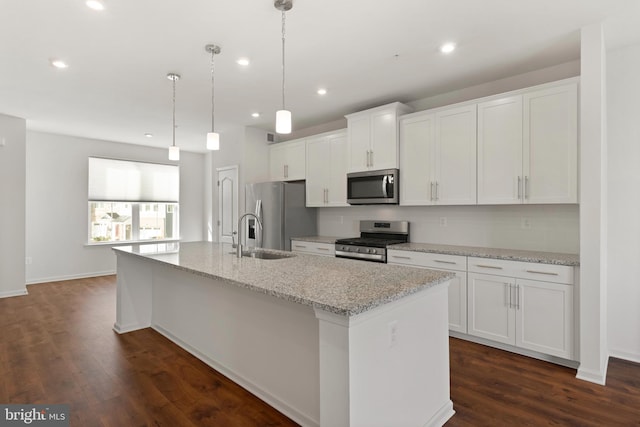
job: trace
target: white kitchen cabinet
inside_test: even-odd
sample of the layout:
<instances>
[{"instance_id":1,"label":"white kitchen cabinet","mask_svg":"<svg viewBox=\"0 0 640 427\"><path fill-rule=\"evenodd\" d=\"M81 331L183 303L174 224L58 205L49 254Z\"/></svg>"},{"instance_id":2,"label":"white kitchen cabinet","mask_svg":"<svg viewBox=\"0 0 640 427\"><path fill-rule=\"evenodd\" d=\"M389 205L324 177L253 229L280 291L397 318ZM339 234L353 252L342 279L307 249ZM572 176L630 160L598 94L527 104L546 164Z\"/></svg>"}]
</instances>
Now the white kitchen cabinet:
<instances>
[{"instance_id":1,"label":"white kitchen cabinet","mask_svg":"<svg viewBox=\"0 0 640 427\"><path fill-rule=\"evenodd\" d=\"M306 176L306 139L301 139L271 145L269 149L270 161L270 180L275 181L287 181L304 180Z\"/></svg>"},{"instance_id":2,"label":"white kitchen cabinet","mask_svg":"<svg viewBox=\"0 0 640 427\"><path fill-rule=\"evenodd\" d=\"M478 204L510 204L577 203L577 83L563 85L524 93L478 104Z\"/></svg>"},{"instance_id":3,"label":"white kitchen cabinet","mask_svg":"<svg viewBox=\"0 0 640 427\"><path fill-rule=\"evenodd\" d=\"M531 92L523 94L524 120L524 162L523 171L525 178L523 190L525 203L578 203L577 132L578 121L577 114L577 83L570 84Z\"/></svg>"},{"instance_id":4,"label":"white kitchen cabinet","mask_svg":"<svg viewBox=\"0 0 640 427\"><path fill-rule=\"evenodd\" d=\"M348 172L356 172L385 169L398 168L398 119L400 115L410 112L410 107L400 103L396 102L345 116L348 124Z\"/></svg>"},{"instance_id":5,"label":"white kitchen cabinet","mask_svg":"<svg viewBox=\"0 0 640 427\"><path fill-rule=\"evenodd\" d=\"M468 333L475 336L571 360L574 356L573 267L468 257Z\"/></svg>"},{"instance_id":6,"label":"white kitchen cabinet","mask_svg":"<svg viewBox=\"0 0 640 427\"><path fill-rule=\"evenodd\" d=\"M348 206L346 194L347 154L347 132L346 130L313 136L307 139L306 156L306 206L311 207L340 206Z\"/></svg>"},{"instance_id":7,"label":"white kitchen cabinet","mask_svg":"<svg viewBox=\"0 0 640 427\"><path fill-rule=\"evenodd\" d=\"M335 256L335 244L294 240L292 238L291 244L292 252L297 252L302 253L319 255L332 257Z\"/></svg>"},{"instance_id":8,"label":"white kitchen cabinet","mask_svg":"<svg viewBox=\"0 0 640 427\"><path fill-rule=\"evenodd\" d=\"M402 205L459 205L476 204L476 104L441 110L421 112L402 117L400 121L400 177L401 187L400 196Z\"/></svg>"},{"instance_id":9,"label":"white kitchen cabinet","mask_svg":"<svg viewBox=\"0 0 640 427\"><path fill-rule=\"evenodd\" d=\"M456 275L451 279L448 291L448 299L449 329L456 332L467 333L467 288L466 257L462 256L419 252L395 250L389 249L387 255L389 264L408 265L419 267L451 272Z\"/></svg>"}]
</instances>

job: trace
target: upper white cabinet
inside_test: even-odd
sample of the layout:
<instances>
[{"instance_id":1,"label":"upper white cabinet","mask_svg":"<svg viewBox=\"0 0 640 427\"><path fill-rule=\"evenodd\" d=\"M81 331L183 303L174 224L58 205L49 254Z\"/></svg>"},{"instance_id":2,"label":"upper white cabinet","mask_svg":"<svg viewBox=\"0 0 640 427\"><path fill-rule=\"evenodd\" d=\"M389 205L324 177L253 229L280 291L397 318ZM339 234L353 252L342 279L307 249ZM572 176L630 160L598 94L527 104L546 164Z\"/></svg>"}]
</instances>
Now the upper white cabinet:
<instances>
[{"instance_id":1,"label":"upper white cabinet","mask_svg":"<svg viewBox=\"0 0 640 427\"><path fill-rule=\"evenodd\" d=\"M400 118L400 204L405 205L460 205L476 203L476 104L452 108L416 113Z\"/></svg>"},{"instance_id":2,"label":"upper white cabinet","mask_svg":"<svg viewBox=\"0 0 640 427\"><path fill-rule=\"evenodd\" d=\"M561 203L577 203L577 83L537 90L478 104L478 204Z\"/></svg>"},{"instance_id":3,"label":"upper white cabinet","mask_svg":"<svg viewBox=\"0 0 640 427\"><path fill-rule=\"evenodd\" d=\"M270 180L275 181L287 181L304 180L306 176L306 139L297 140L280 143L270 146Z\"/></svg>"},{"instance_id":4,"label":"upper white cabinet","mask_svg":"<svg viewBox=\"0 0 640 427\"><path fill-rule=\"evenodd\" d=\"M371 170L398 168L398 117L411 111L410 107L397 102L345 116L348 123L348 172L357 172Z\"/></svg>"},{"instance_id":5,"label":"upper white cabinet","mask_svg":"<svg viewBox=\"0 0 640 427\"><path fill-rule=\"evenodd\" d=\"M343 130L307 138L306 157L306 206L311 207L338 206L348 206L346 199L347 149L347 131Z\"/></svg>"}]
</instances>

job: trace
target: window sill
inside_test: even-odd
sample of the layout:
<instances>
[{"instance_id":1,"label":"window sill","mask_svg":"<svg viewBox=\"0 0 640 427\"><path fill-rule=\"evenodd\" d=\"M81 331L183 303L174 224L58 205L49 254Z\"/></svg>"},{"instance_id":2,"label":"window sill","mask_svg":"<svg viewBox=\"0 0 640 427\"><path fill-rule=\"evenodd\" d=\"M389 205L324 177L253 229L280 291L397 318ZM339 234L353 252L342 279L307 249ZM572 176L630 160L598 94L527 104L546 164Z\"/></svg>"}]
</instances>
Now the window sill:
<instances>
[{"instance_id":1,"label":"window sill","mask_svg":"<svg viewBox=\"0 0 640 427\"><path fill-rule=\"evenodd\" d=\"M157 240L134 240L128 241L106 242L89 242L82 245L85 247L105 247L124 246L136 244L142 244L149 243L147 244L162 243L166 243L179 242L181 239L159 239Z\"/></svg>"}]
</instances>

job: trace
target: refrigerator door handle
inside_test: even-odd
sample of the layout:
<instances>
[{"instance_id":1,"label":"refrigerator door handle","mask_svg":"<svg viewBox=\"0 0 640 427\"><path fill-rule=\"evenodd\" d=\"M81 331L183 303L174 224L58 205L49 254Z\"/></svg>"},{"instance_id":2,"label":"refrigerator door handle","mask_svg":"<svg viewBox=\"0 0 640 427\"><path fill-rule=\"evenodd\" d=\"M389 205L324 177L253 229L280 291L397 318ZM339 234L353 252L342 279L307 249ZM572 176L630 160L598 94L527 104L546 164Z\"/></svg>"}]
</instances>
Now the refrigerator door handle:
<instances>
[{"instance_id":1,"label":"refrigerator door handle","mask_svg":"<svg viewBox=\"0 0 640 427\"><path fill-rule=\"evenodd\" d=\"M263 200L260 199L256 200L255 210L255 213L256 217L260 220L257 225L258 226L260 227L260 234L256 233L256 247L262 247L262 240L264 231L261 224L263 219L262 216L262 201Z\"/></svg>"}]
</instances>

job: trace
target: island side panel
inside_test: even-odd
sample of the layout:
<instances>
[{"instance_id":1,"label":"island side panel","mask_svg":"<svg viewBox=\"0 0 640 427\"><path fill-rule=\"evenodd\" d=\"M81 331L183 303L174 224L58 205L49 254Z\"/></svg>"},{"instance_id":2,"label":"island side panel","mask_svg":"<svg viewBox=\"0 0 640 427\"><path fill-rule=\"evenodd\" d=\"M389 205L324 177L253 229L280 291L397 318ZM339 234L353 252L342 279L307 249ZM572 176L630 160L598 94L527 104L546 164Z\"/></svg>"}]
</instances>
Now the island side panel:
<instances>
[{"instance_id":1,"label":"island side panel","mask_svg":"<svg viewBox=\"0 0 640 427\"><path fill-rule=\"evenodd\" d=\"M153 269L153 312L152 327L223 374L304 426L319 426L319 353L318 322L311 307L291 302L211 278L193 274L160 264L154 264ZM256 262L247 258L245 262Z\"/></svg>"},{"instance_id":2,"label":"island side panel","mask_svg":"<svg viewBox=\"0 0 640 427\"><path fill-rule=\"evenodd\" d=\"M152 270L149 262L141 258L115 251L117 259L117 284L116 307L116 321L113 328L117 333L124 333L145 328L151 326L152 308Z\"/></svg>"},{"instance_id":3,"label":"island side panel","mask_svg":"<svg viewBox=\"0 0 640 427\"><path fill-rule=\"evenodd\" d=\"M352 317L340 316L317 309L316 314L320 323L321 427L442 426L454 413L449 391L448 300L448 282L423 290L399 300Z\"/></svg>"}]
</instances>

